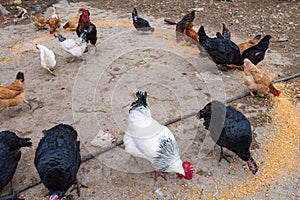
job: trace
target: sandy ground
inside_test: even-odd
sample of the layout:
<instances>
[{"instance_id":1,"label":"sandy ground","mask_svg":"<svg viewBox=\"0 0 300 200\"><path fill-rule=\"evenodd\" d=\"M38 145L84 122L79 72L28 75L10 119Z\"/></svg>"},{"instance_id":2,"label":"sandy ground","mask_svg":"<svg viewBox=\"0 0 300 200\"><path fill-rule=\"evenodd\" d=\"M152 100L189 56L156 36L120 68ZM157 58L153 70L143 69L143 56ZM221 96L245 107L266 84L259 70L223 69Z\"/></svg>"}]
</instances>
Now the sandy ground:
<instances>
[{"instance_id":1,"label":"sandy ground","mask_svg":"<svg viewBox=\"0 0 300 200\"><path fill-rule=\"evenodd\" d=\"M89 8L98 30L98 41L96 47L89 46L89 51L84 55L85 61L67 62L70 55L61 49L57 40L46 31L37 32L32 24L7 26L1 29L1 38L8 38L1 41L1 69L0 83L3 85L13 81L18 70L25 72L26 87L26 98L34 105L32 110L24 103L0 113L1 130L9 129L22 136L31 137L33 142L32 149L22 149L22 157L13 180L14 187L18 188L39 178L33 163L35 150L42 135L42 130L51 128L58 123L72 124L79 134L83 156L122 139L125 130L129 106L135 98L134 94L138 89L149 92L149 103L153 117L160 122L197 111L213 99L223 100L246 92L247 88L243 84L243 72L237 70L221 71L206 57L201 57L196 46L175 42L174 26L163 24L163 18L146 15L150 22L157 30L152 34L140 34L131 25L131 12L101 10L83 3L70 3L62 2L56 5L63 22L74 15L79 7ZM168 182L162 179L154 180L152 169L147 161L141 159L131 160L122 145L92 160L82 164L78 175L80 180L90 188L82 190L80 198L73 191L67 199L224 199L299 199L299 108L295 97L299 92L299 82L295 80L286 84L275 85L284 91L280 98L271 97L264 99L249 97L236 101L231 104L243 112L250 120L253 126L254 138L251 152L259 164L259 172L253 177L242 160L233 155L233 161L230 165L225 161L218 162L219 148L214 145L201 122L192 117L169 126L178 141L183 160L189 160L194 166L197 173L192 181L178 180L175 174L167 174ZM281 52L271 49L260 66L267 71L275 78L283 77L290 71L297 71L297 60L290 59ZM51 76L47 71L40 67L39 54L34 46L35 42L42 44L55 51L57 62L56 77ZM22 193L28 199L45 199L47 189L41 184ZM77 38L74 32L59 30L67 38ZM207 26L207 33L212 36L218 29ZM96 136L101 137L97 147L90 144ZM233 38L237 43L248 39L235 36ZM9 190L8 186L0 195L6 194Z\"/></svg>"}]
</instances>

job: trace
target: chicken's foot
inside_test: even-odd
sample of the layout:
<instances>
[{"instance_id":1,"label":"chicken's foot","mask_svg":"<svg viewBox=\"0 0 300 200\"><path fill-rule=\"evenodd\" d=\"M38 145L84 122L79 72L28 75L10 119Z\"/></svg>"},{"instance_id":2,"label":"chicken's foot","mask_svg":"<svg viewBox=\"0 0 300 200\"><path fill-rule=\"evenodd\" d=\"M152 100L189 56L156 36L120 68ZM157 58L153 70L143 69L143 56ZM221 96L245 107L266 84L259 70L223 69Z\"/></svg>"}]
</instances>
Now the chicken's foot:
<instances>
[{"instance_id":1,"label":"chicken's foot","mask_svg":"<svg viewBox=\"0 0 300 200\"><path fill-rule=\"evenodd\" d=\"M53 69L47 68L48 71L51 75L56 76L53 71Z\"/></svg>"},{"instance_id":2,"label":"chicken's foot","mask_svg":"<svg viewBox=\"0 0 300 200\"><path fill-rule=\"evenodd\" d=\"M77 190L77 194L79 198L80 196L80 188L87 188L89 187L85 185L80 182L78 178L76 178L76 182L73 186L73 188L69 191L71 192L75 189Z\"/></svg>"},{"instance_id":3,"label":"chicken's foot","mask_svg":"<svg viewBox=\"0 0 300 200\"><path fill-rule=\"evenodd\" d=\"M231 163L228 159L227 157L232 157L229 155L227 155L223 153L223 148L221 147L220 157L219 162L223 159L224 159L230 164Z\"/></svg>"},{"instance_id":4,"label":"chicken's foot","mask_svg":"<svg viewBox=\"0 0 300 200\"><path fill-rule=\"evenodd\" d=\"M28 100L27 101L24 97L23 102L28 105L31 110L32 108L32 107Z\"/></svg>"},{"instance_id":5,"label":"chicken's foot","mask_svg":"<svg viewBox=\"0 0 300 200\"><path fill-rule=\"evenodd\" d=\"M74 55L73 57L67 58L67 62L70 63L75 61L76 57Z\"/></svg>"},{"instance_id":6,"label":"chicken's foot","mask_svg":"<svg viewBox=\"0 0 300 200\"><path fill-rule=\"evenodd\" d=\"M155 181L157 181L157 177L159 176L162 177L166 182L167 180L167 179L165 175L164 176L163 172L156 170L155 173Z\"/></svg>"}]
</instances>

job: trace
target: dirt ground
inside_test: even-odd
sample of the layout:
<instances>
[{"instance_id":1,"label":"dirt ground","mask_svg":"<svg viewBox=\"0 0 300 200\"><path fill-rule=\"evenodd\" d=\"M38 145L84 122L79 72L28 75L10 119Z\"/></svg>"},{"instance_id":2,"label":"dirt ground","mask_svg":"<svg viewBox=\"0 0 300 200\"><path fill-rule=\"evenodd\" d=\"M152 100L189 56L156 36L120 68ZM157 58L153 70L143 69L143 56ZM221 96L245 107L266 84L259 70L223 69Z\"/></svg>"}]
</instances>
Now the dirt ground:
<instances>
[{"instance_id":1,"label":"dirt ground","mask_svg":"<svg viewBox=\"0 0 300 200\"><path fill-rule=\"evenodd\" d=\"M275 79L300 72L300 41L299 16L300 2L276 1L186 1L122 1L73 1L62 1L55 5L63 23L73 16L80 7L88 8L91 13L91 20L96 24L98 32L98 41L96 47L89 46L89 51L84 55L85 61L66 62L70 55L62 50L57 40L49 34L49 30L37 31L30 19L14 24L13 20L16 13L14 5L3 4L10 14L1 17L0 45L2 50L0 54L0 86L13 81L18 70L25 72L26 96L33 106L32 110L24 103L0 113L0 130L13 130L21 136L32 137L33 148L22 150L22 156L13 180L14 189L39 179L33 163L35 150L42 135L42 130L51 128L58 123L72 124L78 132L81 143L82 157L122 139L125 130L129 106L135 98L134 94L138 89L149 92L149 103L153 117L162 123L170 119L197 111L213 99L224 100L245 93L247 89L243 82L243 71L233 70L220 71L207 57L201 57L196 46L175 42L175 26L164 24L163 18L170 17L178 21L191 9L198 10L193 26L197 30L203 24L209 35L221 30L221 23L225 22L231 31L232 39L237 43L247 40L258 34L270 34L272 38L265 60L258 65ZM275 84L283 92L279 98L269 97L265 99L254 97L246 97L229 104L244 112L251 122L254 136L251 151L259 166L259 171L255 176L245 167L245 163L230 152L225 152L233 156L231 165L224 161L218 162L220 149L215 145L200 121L193 117L181 121L168 126L174 134L178 142L183 159L193 163L196 173L192 181L177 179L175 174L167 174L168 182L162 179L154 180L153 170L147 161L140 159L132 160L121 145L81 165L77 177L90 188L82 190L79 198L74 191L67 195L67 199L234 199L300 199L299 127L300 87L299 78L285 83ZM34 47L35 43L43 44L55 52L57 62L56 77L52 76L40 66L39 52ZM131 25L131 10L136 6L141 16L148 19L155 28L154 34L140 34ZM47 189L42 184L21 193L27 199L46 199ZM34 6L40 5L43 10L36 12L27 7L29 14L35 15L43 11L55 1L26 1ZM77 38L76 34L70 31L59 29L60 33L69 38ZM0 194L0 196L7 194L10 189L8 185Z\"/></svg>"}]
</instances>

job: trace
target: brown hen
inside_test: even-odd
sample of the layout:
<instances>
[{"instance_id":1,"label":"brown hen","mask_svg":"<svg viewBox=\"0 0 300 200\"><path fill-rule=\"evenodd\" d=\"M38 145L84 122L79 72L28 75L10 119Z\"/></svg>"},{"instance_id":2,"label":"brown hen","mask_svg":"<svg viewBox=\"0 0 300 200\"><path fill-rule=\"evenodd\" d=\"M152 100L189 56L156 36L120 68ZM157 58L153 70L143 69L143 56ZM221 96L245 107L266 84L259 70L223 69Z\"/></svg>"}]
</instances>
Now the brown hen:
<instances>
[{"instance_id":1,"label":"brown hen","mask_svg":"<svg viewBox=\"0 0 300 200\"><path fill-rule=\"evenodd\" d=\"M25 85L24 82L24 73L20 72L18 72L16 78L16 80L10 84L3 86L0 87L0 112L8 108L9 107L15 106L19 104L23 101L31 107L31 106L24 98Z\"/></svg>"},{"instance_id":2,"label":"brown hen","mask_svg":"<svg viewBox=\"0 0 300 200\"><path fill-rule=\"evenodd\" d=\"M194 29L193 30L193 26L192 22L186 22L185 27L184 34L189 37L186 38L186 41L191 43L193 44L197 44L198 42L198 35Z\"/></svg>"},{"instance_id":3,"label":"brown hen","mask_svg":"<svg viewBox=\"0 0 300 200\"><path fill-rule=\"evenodd\" d=\"M54 33L56 30L56 29L60 28L61 22L61 21L60 17L56 14L56 10L55 7L52 7L52 12L50 18L45 22L49 25L50 29L50 34Z\"/></svg>"},{"instance_id":4,"label":"brown hen","mask_svg":"<svg viewBox=\"0 0 300 200\"><path fill-rule=\"evenodd\" d=\"M82 14L81 10L78 10L78 11L77 15L67 21L63 27L64 29L68 29L67 28L71 30L76 30L81 13Z\"/></svg>"},{"instance_id":5,"label":"brown hen","mask_svg":"<svg viewBox=\"0 0 300 200\"><path fill-rule=\"evenodd\" d=\"M279 96L280 95L280 91L275 88L272 83L272 79L265 73L258 69L249 59L245 59L244 62L244 72L246 76L245 77L245 82L244 82L247 86L249 90L251 95L254 96L254 91L256 91L259 96L264 97L269 93L271 93L275 96Z\"/></svg>"}]
</instances>

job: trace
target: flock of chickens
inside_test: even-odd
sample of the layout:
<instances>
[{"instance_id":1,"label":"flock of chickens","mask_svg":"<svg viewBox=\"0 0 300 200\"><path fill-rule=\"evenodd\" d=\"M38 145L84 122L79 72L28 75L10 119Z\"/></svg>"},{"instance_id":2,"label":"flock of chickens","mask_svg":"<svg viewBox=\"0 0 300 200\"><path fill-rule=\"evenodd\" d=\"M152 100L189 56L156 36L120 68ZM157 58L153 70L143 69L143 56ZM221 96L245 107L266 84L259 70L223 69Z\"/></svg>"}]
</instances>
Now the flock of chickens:
<instances>
[{"instance_id":1,"label":"flock of chickens","mask_svg":"<svg viewBox=\"0 0 300 200\"><path fill-rule=\"evenodd\" d=\"M58 40L61 48L73 56L69 62L73 62L76 57L82 57L83 53L87 51L87 44L90 43L93 45L95 45L97 41L97 30L95 25L91 22L89 17L90 15L89 11L83 8L80 8L77 15L68 21L63 27L65 29L69 28L71 30L75 29L78 37L77 39L66 38L62 35L56 32L56 31L60 26L61 21L60 17L56 13L55 7L52 7L52 12L51 17L47 20L42 16L35 21L34 25L40 28L44 28L48 23L50 28L50 34L53 34ZM56 65L56 61L54 52L45 46L36 43L36 47L40 52L41 66L49 71L52 75L56 76L53 71ZM40 23L44 21L46 23Z\"/></svg>"},{"instance_id":2,"label":"flock of chickens","mask_svg":"<svg viewBox=\"0 0 300 200\"><path fill-rule=\"evenodd\" d=\"M188 35L189 41L196 42L201 52L204 50L215 63L236 66L245 71L245 82L251 93L255 92L259 95L265 95L269 92L276 96L281 93L272 84L272 79L255 65L263 60L271 38L269 34L260 40L261 36L257 36L247 42L236 45L230 38L230 32L224 23L222 33L217 33L215 38L210 38L206 34L202 25L197 34L193 29L193 21L196 15L194 10L177 23L171 19L164 19L167 23L176 25L176 41L180 41ZM181 160L178 145L174 136L170 130L151 117L151 111L147 101L147 92L138 91L136 95L137 99L131 104L128 116L127 128L123 139L126 151L133 156L147 159L155 169L156 174L166 179L164 172L175 172L179 178L192 179L194 175L193 167L190 162ZM77 132L71 125L59 124L48 130L43 130L44 136L40 141L36 150L34 164L43 183L49 190L49 200L55 200L62 199L67 191L73 184L77 183L79 189L80 184L77 178L77 173L81 163L80 143L77 139ZM258 170L258 166L251 155L250 150L252 139L252 132L250 123L244 115L231 106L226 106L222 102L214 100L198 112L197 119L204 119L203 126L211 132L211 137L221 148L221 155L220 160L223 158L229 162L223 151L223 146L233 152L246 162L250 170L254 175ZM90 14L88 10L81 8L78 15L63 26L65 28L70 28L76 31L78 38L74 39L68 39L56 32L60 25L60 19L56 14L54 8L50 19L44 22L50 26L50 33L57 37L61 47L75 57L81 56L86 50L88 42L95 45L97 40L97 32L96 27L89 19ZM0 191L10 182L16 170L21 154L20 148L32 146L29 138L21 138L11 131L1 131L0 136ZM30 105L24 98L25 84L24 74L18 71L15 82L0 87L0 111L19 104L23 101ZM36 48L40 50L41 65L52 74L56 63L54 53L46 47L36 43ZM153 32L154 28L150 26L149 22L138 15L135 7L132 13L133 25L138 31L147 32Z\"/></svg>"}]
</instances>

